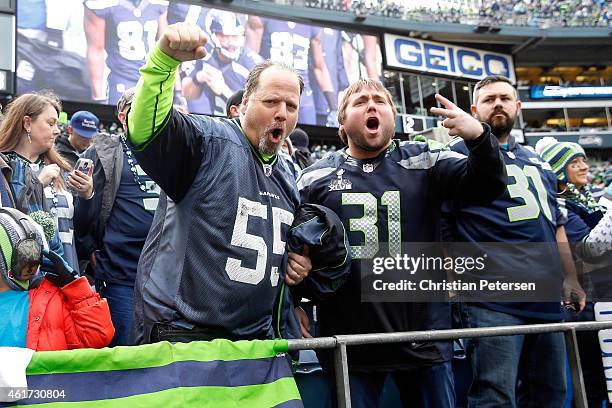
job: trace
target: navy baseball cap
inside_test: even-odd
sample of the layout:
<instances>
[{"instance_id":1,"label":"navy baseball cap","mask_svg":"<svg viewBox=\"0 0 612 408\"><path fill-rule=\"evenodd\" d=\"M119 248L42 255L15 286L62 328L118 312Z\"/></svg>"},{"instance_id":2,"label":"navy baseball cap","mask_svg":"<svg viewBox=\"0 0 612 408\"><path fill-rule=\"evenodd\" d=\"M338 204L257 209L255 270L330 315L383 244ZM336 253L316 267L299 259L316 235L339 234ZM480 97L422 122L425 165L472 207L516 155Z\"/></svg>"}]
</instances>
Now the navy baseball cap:
<instances>
[{"instance_id":1,"label":"navy baseball cap","mask_svg":"<svg viewBox=\"0 0 612 408\"><path fill-rule=\"evenodd\" d=\"M77 134L82 137L90 139L94 137L98 132L99 119L92 113L88 111L78 111L71 116L70 125Z\"/></svg>"}]
</instances>

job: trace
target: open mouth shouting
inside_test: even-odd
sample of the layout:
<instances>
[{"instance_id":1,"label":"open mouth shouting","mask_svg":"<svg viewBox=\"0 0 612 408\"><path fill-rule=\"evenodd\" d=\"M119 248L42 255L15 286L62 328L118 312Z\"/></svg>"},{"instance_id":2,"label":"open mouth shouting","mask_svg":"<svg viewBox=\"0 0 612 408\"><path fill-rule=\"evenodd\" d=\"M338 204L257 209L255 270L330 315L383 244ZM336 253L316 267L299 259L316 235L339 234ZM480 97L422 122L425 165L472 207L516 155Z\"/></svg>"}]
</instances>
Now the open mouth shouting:
<instances>
[{"instance_id":1,"label":"open mouth shouting","mask_svg":"<svg viewBox=\"0 0 612 408\"><path fill-rule=\"evenodd\" d=\"M376 117L369 117L366 121L366 127L369 133L377 133L379 129L380 125L380 120Z\"/></svg>"},{"instance_id":2,"label":"open mouth shouting","mask_svg":"<svg viewBox=\"0 0 612 408\"><path fill-rule=\"evenodd\" d=\"M268 132L270 140L275 143L280 143L283 136L283 129L281 128L273 128Z\"/></svg>"},{"instance_id":3,"label":"open mouth shouting","mask_svg":"<svg viewBox=\"0 0 612 408\"><path fill-rule=\"evenodd\" d=\"M276 144L281 143L284 131L284 130L282 126L274 126L270 128L269 128L267 132L268 139L273 143Z\"/></svg>"}]
</instances>

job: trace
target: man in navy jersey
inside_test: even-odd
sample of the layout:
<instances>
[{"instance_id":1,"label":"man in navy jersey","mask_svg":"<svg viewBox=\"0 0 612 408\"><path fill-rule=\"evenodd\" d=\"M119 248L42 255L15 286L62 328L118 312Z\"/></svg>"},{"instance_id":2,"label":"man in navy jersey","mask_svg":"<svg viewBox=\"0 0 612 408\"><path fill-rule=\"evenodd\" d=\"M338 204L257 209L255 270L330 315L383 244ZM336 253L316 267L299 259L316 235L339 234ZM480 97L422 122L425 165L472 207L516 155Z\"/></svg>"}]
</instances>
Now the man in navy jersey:
<instances>
[{"instance_id":1,"label":"man in navy jersey","mask_svg":"<svg viewBox=\"0 0 612 408\"><path fill-rule=\"evenodd\" d=\"M243 88L249 72L256 64L263 61L258 54L244 48L244 27L236 14L228 11L212 9L208 11L206 18L206 31L210 33L210 37L214 48L209 58L196 61L191 73L182 80L183 95L187 98L189 112L224 116L228 98L237 90Z\"/></svg>"},{"instance_id":2,"label":"man in navy jersey","mask_svg":"<svg viewBox=\"0 0 612 408\"><path fill-rule=\"evenodd\" d=\"M500 76L490 76L476 84L471 112L474 117L490 125L493 133L499 141L508 177L507 188L501 196L489 205L469 205L456 199L449 201L445 207L444 220L445 239L476 243L499 242L513 243L512 250L503 254L491 253L482 277L497 276L511 276L528 269L534 280L543 277L559 297L556 302L468 302L460 305L462 321L469 327L503 326L554 322L561 320L560 303L563 289L568 297L572 294L583 295L572 268L566 267L567 262L571 263L571 255L566 251L558 252L557 243L565 249L567 240L563 225L565 221L560 213L556 198L557 181L548 164L536 154L518 144L510 134L521 107L516 91L508 79ZM473 372L473 381L468 395L469 406L479 407L500 406L516 406L525 403L530 406L547 407L563 407L565 396L565 349L562 332L545 334L482 338L471 340L468 351ZM467 151L464 141L457 139L450 144L452 151L463 153ZM564 270L568 277L562 287ZM525 243L543 243L530 246Z\"/></svg>"},{"instance_id":3,"label":"man in navy jersey","mask_svg":"<svg viewBox=\"0 0 612 408\"><path fill-rule=\"evenodd\" d=\"M201 115L183 114L172 109L172 90L179 62L204 58L206 34L194 24L178 23L167 27L143 68L129 119L129 142L142 167L164 192L139 262L135 298L135 318L132 335L135 342L208 340L220 337L230 339L262 339L275 337L274 303L280 294L280 279L290 284L300 283L308 274L312 266L308 257L286 252L286 237L300 199L295 180L284 160L279 160L277 154L285 138L295 128L303 82L291 67L270 61L257 65L247 78L240 119L217 119Z\"/></svg>"},{"instance_id":4,"label":"man in navy jersey","mask_svg":"<svg viewBox=\"0 0 612 408\"><path fill-rule=\"evenodd\" d=\"M309 64L312 64L313 75L326 99L331 110L337 110L337 90L334 89L323 54L321 43L321 28L289 21L278 20L250 15L247 22L246 41L247 46L265 59L284 62L293 67L304 80L304 89L300 101L299 123L316 125L316 112L309 75Z\"/></svg>"},{"instance_id":5,"label":"man in navy jersey","mask_svg":"<svg viewBox=\"0 0 612 408\"><path fill-rule=\"evenodd\" d=\"M77 200L74 219L79 241L84 243L81 256L91 260L97 289L101 296L108 300L115 332L111 345L129 345L128 341L132 318L134 286L138 261L155 213L161 190L142 169L127 144L124 135L100 134L94 141L93 145L81 156L90 159L94 162L93 182L96 193L91 200ZM124 128L135 90L131 88L122 96L117 106L118 119Z\"/></svg>"},{"instance_id":6,"label":"man in navy jersey","mask_svg":"<svg viewBox=\"0 0 612 408\"><path fill-rule=\"evenodd\" d=\"M463 136L470 149L468 157L421 142L401 142L394 139L396 110L390 94L378 80L362 79L347 88L338 110L339 135L348 148L330 154L305 170L298 182L303 202L324 205L338 214L348 232L353 258L350 277L334 296L318 305L319 336L362 333L407 331L450 328L451 315L449 303L379 303L361 302L361 261L384 255L388 251L393 256L402 253L402 242L434 242L439 240L439 222L441 203L452 196L482 202L491 201L503 191L506 178L496 139L491 135L489 126L482 124L440 95L435 96L446 108L431 110L448 117L444 122L450 134ZM348 348L351 399L353 406L364 407L378 406L386 378L389 374L397 384L404 406L454 407L454 388L451 366L452 346L450 342L397 343L383 347L361 346ZM330 355L319 353L322 364L328 371L331 366Z\"/></svg>"},{"instance_id":7,"label":"man in navy jersey","mask_svg":"<svg viewBox=\"0 0 612 408\"><path fill-rule=\"evenodd\" d=\"M135 85L139 77L138 70L144 63L144 59L154 45L159 33L164 29L167 24L166 16L168 1L158 0L86 0L85 5L85 32L87 40L87 62L91 80L93 100L104 103L107 99L106 89L103 88L103 76L105 64L104 54L106 50L106 65L110 71L108 79L108 103L115 105L125 91Z\"/></svg>"}]
</instances>

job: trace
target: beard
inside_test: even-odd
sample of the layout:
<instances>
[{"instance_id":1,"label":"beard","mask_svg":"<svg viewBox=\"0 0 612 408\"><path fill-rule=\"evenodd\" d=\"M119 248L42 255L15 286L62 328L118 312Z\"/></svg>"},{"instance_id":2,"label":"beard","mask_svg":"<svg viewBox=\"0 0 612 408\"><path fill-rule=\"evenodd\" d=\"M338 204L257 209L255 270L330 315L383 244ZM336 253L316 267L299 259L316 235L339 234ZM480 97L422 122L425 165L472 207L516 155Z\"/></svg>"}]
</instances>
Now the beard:
<instances>
[{"instance_id":1,"label":"beard","mask_svg":"<svg viewBox=\"0 0 612 408\"><path fill-rule=\"evenodd\" d=\"M267 140L267 136L264 134L259 140L258 149L260 154L270 156L277 154L280 150L287 136L283 136L278 144L275 144Z\"/></svg>"},{"instance_id":2,"label":"beard","mask_svg":"<svg viewBox=\"0 0 612 408\"><path fill-rule=\"evenodd\" d=\"M259 136L258 149L260 154L270 156L277 154L281 149L284 142L287 137L287 134L283 135L278 143L274 143L268 140L268 136L269 130L267 129Z\"/></svg>"},{"instance_id":3,"label":"beard","mask_svg":"<svg viewBox=\"0 0 612 408\"><path fill-rule=\"evenodd\" d=\"M515 120L514 118L510 118L505 112L494 112L486 123L490 125L493 134L498 138L502 136L508 135L514 126ZM493 118L494 115L501 114L503 115L503 119L497 118Z\"/></svg>"},{"instance_id":4,"label":"beard","mask_svg":"<svg viewBox=\"0 0 612 408\"><path fill-rule=\"evenodd\" d=\"M376 152L388 146L390 140L392 139L395 132L394 129L383 128L382 131L383 138L380 142L374 145L368 142L367 137L360 133L358 133L355 135L350 135L346 134L347 138L351 140L352 144L358 149L362 151L371 152Z\"/></svg>"}]
</instances>

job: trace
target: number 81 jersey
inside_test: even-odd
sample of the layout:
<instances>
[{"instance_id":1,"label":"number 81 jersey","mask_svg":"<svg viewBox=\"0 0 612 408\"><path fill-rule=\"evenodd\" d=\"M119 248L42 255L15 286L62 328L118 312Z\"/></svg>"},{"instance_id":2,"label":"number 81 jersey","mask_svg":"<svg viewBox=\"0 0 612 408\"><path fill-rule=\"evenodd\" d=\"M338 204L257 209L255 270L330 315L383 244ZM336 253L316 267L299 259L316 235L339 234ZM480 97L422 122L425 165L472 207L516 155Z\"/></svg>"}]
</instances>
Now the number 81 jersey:
<instances>
[{"instance_id":1,"label":"number 81 jersey","mask_svg":"<svg viewBox=\"0 0 612 408\"><path fill-rule=\"evenodd\" d=\"M106 63L113 76L117 76L135 84L139 76L138 70L145 62L145 57L155 44L158 28L158 18L167 11L168 1L158 0L146 0L135 2L124 0L87 0L84 5L97 16L105 20L105 47L107 55Z\"/></svg>"}]
</instances>

